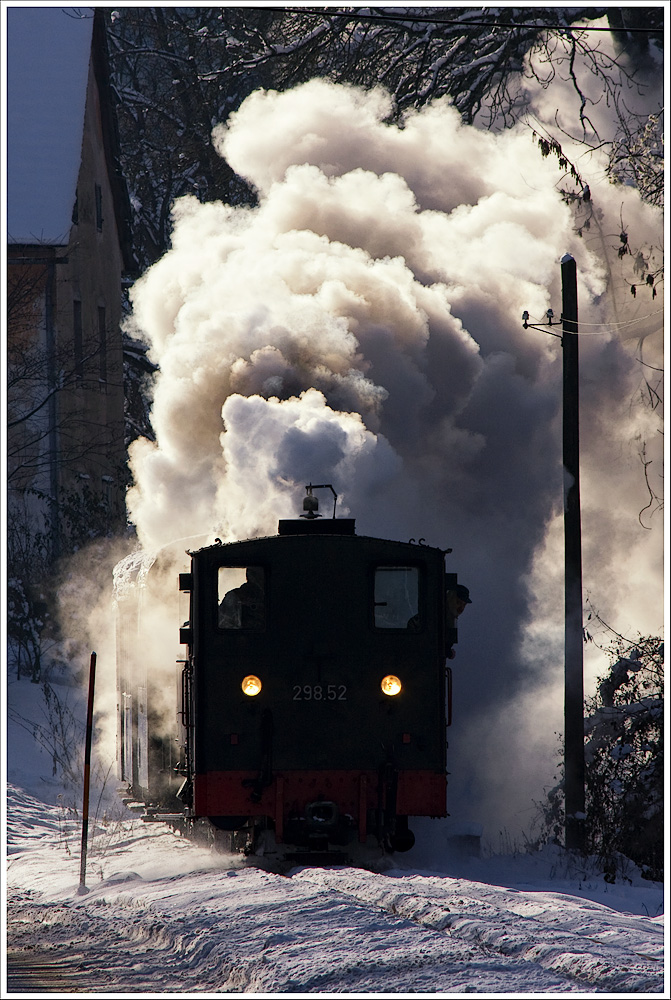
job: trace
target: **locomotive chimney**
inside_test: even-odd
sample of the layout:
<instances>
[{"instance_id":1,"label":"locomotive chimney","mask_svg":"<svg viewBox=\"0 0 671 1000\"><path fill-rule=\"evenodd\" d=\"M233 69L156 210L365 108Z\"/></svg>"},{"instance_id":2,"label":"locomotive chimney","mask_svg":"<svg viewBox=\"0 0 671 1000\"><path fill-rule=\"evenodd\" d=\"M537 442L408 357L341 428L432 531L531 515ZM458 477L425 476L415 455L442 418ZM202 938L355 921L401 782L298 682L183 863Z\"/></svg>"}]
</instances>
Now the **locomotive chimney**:
<instances>
[{"instance_id":1,"label":"locomotive chimney","mask_svg":"<svg viewBox=\"0 0 671 1000\"><path fill-rule=\"evenodd\" d=\"M337 493L331 484L310 484L305 487L307 494L303 501L303 513L297 519L280 519L277 532L281 535L313 535L317 534L324 535L330 534L349 535L355 535L355 523L353 518L336 518ZM321 489L329 489L332 493L334 498L333 517L324 519L319 512L319 501L312 491Z\"/></svg>"},{"instance_id":2,"label":"locomotive chimney","mask_svg":"<svg viewBox=\"0 0 671 1000\"><path fill-rule=\"evenodd\" d=\"M319 506L319 502L317 497L312 494L312 484L309 484L306 488L307 494L303 501L303 509L304 513L300 516L309 519L314 519L321 516L318 512Z\"/></svg>"}]
</instances>

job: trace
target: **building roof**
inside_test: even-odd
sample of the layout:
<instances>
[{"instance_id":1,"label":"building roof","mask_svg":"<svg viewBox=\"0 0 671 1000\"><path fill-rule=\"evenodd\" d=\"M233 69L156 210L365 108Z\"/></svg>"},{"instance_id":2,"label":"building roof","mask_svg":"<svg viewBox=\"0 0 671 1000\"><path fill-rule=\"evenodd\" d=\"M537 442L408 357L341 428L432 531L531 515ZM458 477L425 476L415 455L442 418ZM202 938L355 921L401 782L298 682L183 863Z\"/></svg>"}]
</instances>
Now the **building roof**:
<instances>
[{"instance_id":1,"label":"building roof","mask_svg":"<svg viewBox=\"0 0 671 1000\"><path fill-rule=\"evenodd\" d=\"M9 243L67 245L81 159L84 116L94 20L92 8L64 8L55 5L48 7L7 7L7 235Z\"/></svg>"}]
</instances>

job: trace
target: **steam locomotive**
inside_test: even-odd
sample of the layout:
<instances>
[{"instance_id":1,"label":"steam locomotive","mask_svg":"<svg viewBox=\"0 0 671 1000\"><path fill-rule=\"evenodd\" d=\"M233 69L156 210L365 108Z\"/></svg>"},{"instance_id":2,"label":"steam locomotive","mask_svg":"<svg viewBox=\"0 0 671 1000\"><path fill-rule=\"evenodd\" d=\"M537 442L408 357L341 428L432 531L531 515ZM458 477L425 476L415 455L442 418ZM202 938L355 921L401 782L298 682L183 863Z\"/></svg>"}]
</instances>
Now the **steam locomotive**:
<instances>
[{"instance_id":1,"label":"steam locomotive","mask_svg":"<svg viewBox=\"0 0 671 1000\"><path fill-rule=\"evenodd\" d=\"M277 536L210 544L187 552L191 568L179 574L179 591L188 604L188 619L178 633L183 650L174 685L153 662L164 628L147 634L150 605L160 605L160 559L131 570L132 582L117 595L118 770L129 798L142 805L146 819L164 820L191 830L205 827L230 848L313 863L352 861L361 850L405 851L415 843L408 817L446 817L446 728L451 723L452 675L445 662L458 638L454 609L457 575L445 572L445 550L418 543L358 536L353 519L336 517L334 487L307 485L302 516L279 521ZM316 490L331 489L334 499L333 516L321 517Z\"/></svg>"}]
</instances>

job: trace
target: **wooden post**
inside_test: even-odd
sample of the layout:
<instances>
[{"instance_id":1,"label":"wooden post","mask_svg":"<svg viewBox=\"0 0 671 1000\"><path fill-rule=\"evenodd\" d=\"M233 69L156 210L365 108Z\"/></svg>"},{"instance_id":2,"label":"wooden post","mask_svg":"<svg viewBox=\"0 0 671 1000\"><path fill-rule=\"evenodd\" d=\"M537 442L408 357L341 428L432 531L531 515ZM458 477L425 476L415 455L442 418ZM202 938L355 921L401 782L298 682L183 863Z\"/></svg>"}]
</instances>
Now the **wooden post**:
<instances>
[{"instance_id":1,"label":"wooden post","mask_svg":"<svg viewBox=\"0 0 671 1000\"><path fill-rule=\"evenodd\" d=\"M89 686L88 697L85 751L84 772L84 783L82 821L82 829L79 894L88 892L85 881L88 833L90 776L91 745L92 741L93 710L96 664L97 657L96 653L92 651L90 659Z\"/></svg>"},{"instance_id":2,"label":"wooden post","mask_svg":"<svg viewBox=\"0 0 671 1000\"><path fill-rule=\"evenodd\" d=\"M563 458L564 482L565 586L565 842L568 849L583 851L585 847L585 802L583 648L583 617L579 449L579 385L577 276L576 261L567 253L561 260L562 281L563 361Z\"/></svg>"}]
</instances>

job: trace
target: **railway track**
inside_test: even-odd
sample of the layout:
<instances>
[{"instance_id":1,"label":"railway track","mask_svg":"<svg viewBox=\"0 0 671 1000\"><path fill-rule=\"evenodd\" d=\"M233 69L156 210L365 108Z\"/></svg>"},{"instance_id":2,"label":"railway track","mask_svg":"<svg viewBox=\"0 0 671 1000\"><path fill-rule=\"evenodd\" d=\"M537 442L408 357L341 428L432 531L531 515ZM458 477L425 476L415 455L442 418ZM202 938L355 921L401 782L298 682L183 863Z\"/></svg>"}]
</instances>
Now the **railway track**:
<instances>
[{"instance_id":1,"label":"railway track","mask_svg":"<svg viewBox=\"0 0 671 1000\"><path fill-rule=\"evenodd\" d=\"M602 907L566 898L558 910L556 894L528 893L427 875L383 876L360 869L299 869L287 878L255 868L209 869L147 881L136 875L94 886L89 896L66 902L16 900L8 921L8 989L10 994L137 992L377 992L381 986L399 992L520 992L661 992L663 987L662 933L641 937L640 918L612 912L604 929Z\"/></svg>"},{"instance_id":2,"label":"railway track","mask_svg":"<svg viewBox=\"0 0 671 1000\"><path fill-rule=\"evenodd\" d=\"M89 992L95 989L97 977L93 977L80 965L84 960L84 955L80 954L56 956L52 950L30 951L16 951L8 950L6 957L7 979L7 991L11 994L25 993L32 996L48 993L70 993Z\"/></svg>"}]
</instances>

